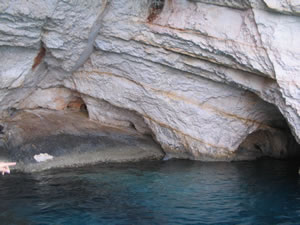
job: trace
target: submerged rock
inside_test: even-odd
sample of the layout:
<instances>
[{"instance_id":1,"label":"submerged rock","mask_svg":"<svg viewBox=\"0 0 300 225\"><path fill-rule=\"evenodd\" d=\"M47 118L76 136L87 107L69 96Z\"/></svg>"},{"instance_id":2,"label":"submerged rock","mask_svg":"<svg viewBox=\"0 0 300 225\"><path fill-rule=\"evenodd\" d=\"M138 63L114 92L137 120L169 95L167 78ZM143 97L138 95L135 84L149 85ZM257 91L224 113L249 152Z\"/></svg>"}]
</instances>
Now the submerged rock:
<instances>
[{"instance_id":1,"label":"submerged rock","mask_svg":"<svg viewBox=\"0 0 300 225\"><path fill-rule=\"evenodd\" d=\"M299 5L296 1L250 0L243 1L239 0L182 0L162 1L142 0L138 1L110 0L80 2L76 1L22 1L18 3L3 1L0 8L0 17L3 21L0 31L0 54L3 59L0 66L0 118L5 121L14 116L20 110L36 109L53 110L61 113L70 110L83 112L95 124L113 126L145 135L151 135L160 145L165 153L170 157L200 160L221 160L226 161L257 158L263 156L270 156L278 158L292 157L299 154L300 132L300 113L299 68L300 52L298 38L300 34L299 23ZM48 135L47 131L52 121L45 120L38 132L30 132L27 126L22 132L29 133L11 139L10 147L27 143L27 139L36 140L40 137L57 138L70 134L70 130L63 129L59 132ZM88 143L89 137L80 129L73 134L72 138L85 137L83 141ZM73 123L77 123L75 114L68 114ZM25 148L28 155L32 155L34 150ZM16 109L16 113L10 113L12 108Z\"/></svg>"}]
</instances>

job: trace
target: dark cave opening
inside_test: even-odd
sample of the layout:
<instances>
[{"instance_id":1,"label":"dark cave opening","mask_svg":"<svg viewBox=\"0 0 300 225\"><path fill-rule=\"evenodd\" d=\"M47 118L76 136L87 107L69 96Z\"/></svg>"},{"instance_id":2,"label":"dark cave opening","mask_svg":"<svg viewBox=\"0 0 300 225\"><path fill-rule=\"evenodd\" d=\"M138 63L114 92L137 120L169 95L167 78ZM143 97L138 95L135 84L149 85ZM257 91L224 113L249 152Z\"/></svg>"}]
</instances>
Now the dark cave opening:
<instances>
[{"instance_id":1,"label":"dark cave opening","mask_svg":"<svg viewBox=\"0 0 300 225\"><path fill-rule=\"evenodd\" d=\"M69 102L66 108L68 111L81 112L87 116L88 117L89 115L87 106L83 99L80 97L76 97L76 98Z\"/></svg>"},{"instance_id":2,"label":"dark cave opening","mask_svg":"<svg viewBox=\"0 0 300 225\"><path fill-rule=\"evenodd\" d=\"M147 19L149 23L150 22L154 21L157 17L162 11L164 7L165 3L165 0L149 0L149 14Z\"/></svg>"},{"instance_id":3,"label":"dark cave opening","mask_svg":"<svg viewBox=\"0 0 300 225\"><path fill-rule=\"evenodd\" d=\"M269 128L265 129L259 129L247 136L247 137L241 144L236 152L236 160L244 160L257 159L265 157L279 159L300 159L300 146L297 142L290 129L290 128L285 120L282 115L282 120L273 121L269 123Z\"/></svg>"},{"instance_id":4,"label":"dark cave opening","mask_svg":"<svg viewBox=\"0 0 300 225\"><path fill-rule=\"evenodd\" d=\"M80 111L88 114L88 110L86 104L84 103L83 102L80 106Z\"/></svg>"}]
</instances>

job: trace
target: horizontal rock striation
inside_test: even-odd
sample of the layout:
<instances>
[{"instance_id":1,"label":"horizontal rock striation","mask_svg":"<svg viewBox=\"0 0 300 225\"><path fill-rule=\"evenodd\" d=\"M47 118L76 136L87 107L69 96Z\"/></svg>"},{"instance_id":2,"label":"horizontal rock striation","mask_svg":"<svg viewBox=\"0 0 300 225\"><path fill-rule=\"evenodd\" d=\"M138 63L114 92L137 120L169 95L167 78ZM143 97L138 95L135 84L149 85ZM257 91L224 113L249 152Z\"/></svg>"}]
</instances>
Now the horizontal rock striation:
<instances>
[{"instance_id":1,"label":"horizontal rock striation","mask_svg":"<svg viewBox=\"0 0 300 225\"><path fill-rule=\"evenodd\" d=\"M1 120L3 124L18 110L34 110L38 108L57 112L84 107L90 119L101 124L135 130L142 135L151 135L159 143L166 154L171 157L201 160L236 160L253 159L263 156L270 156L278 158L295 156L299 154L300 132L300 46L298 42L300 34L300 4L296 1L276 0L162 0L158 1L148 0L125 1L127 0L77 1L46 0L9 2L1 0L0 17L3 22L0 26L0 54L2 59L0 67L0 102Z\"/></svg>"}]
</instances>

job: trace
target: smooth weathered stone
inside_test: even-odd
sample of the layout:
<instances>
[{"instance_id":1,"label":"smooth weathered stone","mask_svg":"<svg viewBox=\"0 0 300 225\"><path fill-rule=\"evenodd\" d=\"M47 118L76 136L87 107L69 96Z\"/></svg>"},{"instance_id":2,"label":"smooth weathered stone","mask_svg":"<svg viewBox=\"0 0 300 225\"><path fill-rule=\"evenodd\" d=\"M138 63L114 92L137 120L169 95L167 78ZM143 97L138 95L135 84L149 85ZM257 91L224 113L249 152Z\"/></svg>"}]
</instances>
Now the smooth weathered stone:
<instances>
[{"instance_id":1,"label":"smooth weathered stone","mask_svg":"<svg viewBox=\"0 0 300 225\"><path fill-rule=\"evenodd\" d=\"M190 0L188 1L195 2L200 2L210 4L222 6L233 8L242 9L246 9L250 8L250 4L248 0Z\"/></svg>"},{"instance_id":2,"label":"smooth weathered stone","mask_svg":"<svg viewBox=\"0 0 300 225\"><path fill-rule=\"evenodd\" d=\"M300 2L297 0L263 0L263 1L267 6L269 8L277 12L287 14L298 15L299 17L300 13Z\"/></svg>"}]
</instances>

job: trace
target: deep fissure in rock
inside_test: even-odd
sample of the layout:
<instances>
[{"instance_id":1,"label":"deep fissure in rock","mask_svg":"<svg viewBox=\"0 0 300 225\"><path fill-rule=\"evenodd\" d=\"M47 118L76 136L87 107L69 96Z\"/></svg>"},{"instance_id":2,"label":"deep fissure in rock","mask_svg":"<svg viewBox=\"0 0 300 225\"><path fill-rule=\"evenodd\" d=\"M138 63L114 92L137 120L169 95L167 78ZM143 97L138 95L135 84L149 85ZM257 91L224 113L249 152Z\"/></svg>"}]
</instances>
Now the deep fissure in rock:
<instances>
[{"instance_id":1,"label":"deep fissure in rock","mask_svg":"<svg viewBox=\"0 0 300 225\"><path fill-rule=\"evenodd\" d=\"M32 70L34 70L42 61L46 54L46 50L44 46L42 44L39 52L37 56L35 57L34 62L32 66Z\"/></svg>"}]
</instances>

